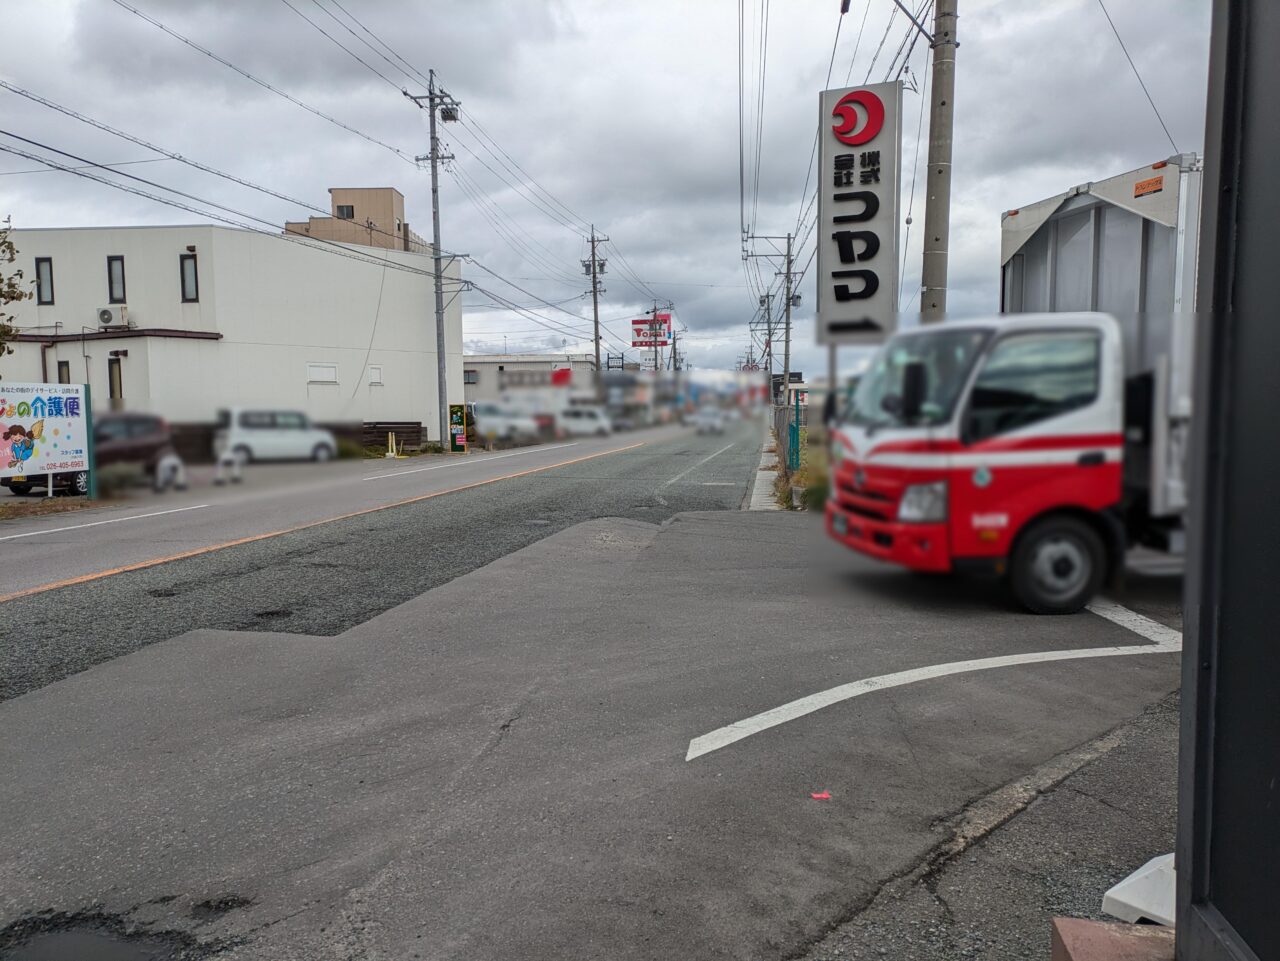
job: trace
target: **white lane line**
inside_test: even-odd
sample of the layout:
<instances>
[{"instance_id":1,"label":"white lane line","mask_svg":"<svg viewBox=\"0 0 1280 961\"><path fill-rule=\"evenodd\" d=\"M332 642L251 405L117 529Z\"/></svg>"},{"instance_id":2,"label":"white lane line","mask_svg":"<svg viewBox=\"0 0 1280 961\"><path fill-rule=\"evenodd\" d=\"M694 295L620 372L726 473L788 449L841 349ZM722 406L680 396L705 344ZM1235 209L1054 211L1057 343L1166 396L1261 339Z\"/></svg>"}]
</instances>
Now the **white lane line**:
<instances>
[{"instance_id":1,"label":"white lane line","mask_svg":"<svg viewBox=\"0 0 1280 961\"><path fill-rule=\"evenodd\" d=\"M378 480L452 467L482 463L497 459L501 459L533 453L555 450L575 446L579 442L561 444L486 456L472 460L462 460L426 467L393 472L363 477L362 481Z\"/></svg>"},{"instance_id":2,"label":"white lane line","mask_svg":"<svg viewBox=\"0 0 1280 961\"><path fill-rule=\"evenodd\" d=\"M145 514L114 518L106 520L62 527L28 532L0 537L0 541L3 541L75 530L127 521L144 519L204 508L210 505L204 504L173 509Z\"/></svg>"},{"instance_id":3,"label":"white lane line","mask_svg":"<svg viewBox=\"0 0 1280 961\"><path fill-rule=\"evenodd\" d=\"M683 471L661 485L659 490L663 489L677 482L694 470L735 446L735 443L731 443L687 468Z\"/></svg>"},{"instance_id":4,"label":"white lane line","mask_svg":"<svg viewBox=\"0 0 1280 961\"><path fill-rule=\"evenodd\" d=\"M947 676L1019 665L1092 658L1149 654L1175 653L1181 650L1182 638L1179 632L1109 601L1097 601L1088 608L1108 620L1156 642L1152 644L1064 650L1018 654L952 662L887 674L848 683L790 702L693 739L689 743L686 761L690 761L753 735L841 702L872 692Z\"/></svg>"}]
</instances>

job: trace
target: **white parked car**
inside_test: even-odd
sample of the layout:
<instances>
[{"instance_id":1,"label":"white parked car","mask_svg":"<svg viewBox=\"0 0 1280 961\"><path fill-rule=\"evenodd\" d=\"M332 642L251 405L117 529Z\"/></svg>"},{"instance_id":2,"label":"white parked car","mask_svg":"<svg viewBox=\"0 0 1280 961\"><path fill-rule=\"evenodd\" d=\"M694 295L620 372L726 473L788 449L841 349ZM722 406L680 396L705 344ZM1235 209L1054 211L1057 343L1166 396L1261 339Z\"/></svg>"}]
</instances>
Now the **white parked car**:
<instances>
[{"instance_id":1,"label":"white parked car","mask_svg":"<svg viewBox=\"0 0 1280 961\"><path fill-rule=\"evenodd\" d=\"M603 408L592 406L575 406L564 409L560 414L558 420L560 426L568 435L595 435L604 436L612 433L612 424Z\"/></svg>"},{"instance_id":2,"label":"white parked car","mask_svg":"<svg viewBox=\"0 0 1280 961\"><path fill-rule=\"evenodd\" d=\"M214 454L220 460L227 452L246 462L258 460L300 460L329 461L337 455L337 441L329 430L313 426L307 416L301 412L248 408L236 408L219 414L219 425L214 434Z\"/></svg>"},{"instance_id":3,"label":"white parked car","mask_svg":"<svg viewBox=\"0 0 1280 961\"><path fill-rule=\"evenodd\" d=\"M518 438L536 438L539 434L538 424L533 417L519 413L500 404L489 402L478 402L473 405L472 413L477 434L482 437L499 440L512 440Z\"/></svg>"},{"instance_id":4,"label":"white parked car","mask_svg":"<svg viewBox=\"0 0 1280 961\"><path fill-rule=\"evenodd\" d=\"M699 410L692 419L698 434L709 433L719 434L724 432L725 417L718 408L708 407Z\"/></svg>"}]
</instances>

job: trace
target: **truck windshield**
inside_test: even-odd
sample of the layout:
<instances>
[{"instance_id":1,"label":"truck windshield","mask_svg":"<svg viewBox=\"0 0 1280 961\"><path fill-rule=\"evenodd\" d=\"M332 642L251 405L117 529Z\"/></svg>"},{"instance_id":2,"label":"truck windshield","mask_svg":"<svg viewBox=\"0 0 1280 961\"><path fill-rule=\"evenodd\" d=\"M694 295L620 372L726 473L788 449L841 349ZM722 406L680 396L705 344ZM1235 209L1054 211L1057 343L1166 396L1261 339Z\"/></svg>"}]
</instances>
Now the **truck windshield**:
<instances>
[{"instance_id":1,"label":"truck windshield","mask_svg":"<svg viewBox=\"0 0 1280 961\"><path fill-rule=\"evenodd\" d=\"M898 335L883 346L861 378L853 398L850 420L854 423L873 427L903 424L899 412L903 386L903 370L909 363L918 362L923 364L927 375L925 397L919 416L911 422L920 425L937 425L949 419L957 397L990 331L979 329L948 330L942 329L934 333Z\"/></svg>"}]
</instances>

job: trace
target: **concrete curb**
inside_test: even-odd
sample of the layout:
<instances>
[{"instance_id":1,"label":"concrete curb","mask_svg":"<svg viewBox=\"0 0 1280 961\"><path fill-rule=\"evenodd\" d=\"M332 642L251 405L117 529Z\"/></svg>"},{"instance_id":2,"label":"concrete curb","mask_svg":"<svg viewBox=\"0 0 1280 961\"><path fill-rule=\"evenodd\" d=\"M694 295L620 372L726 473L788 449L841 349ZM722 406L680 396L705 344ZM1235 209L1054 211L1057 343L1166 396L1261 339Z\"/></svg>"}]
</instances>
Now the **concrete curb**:
<instances>
[{"instance_id":1,"label":"concrete curb","mask_svg":"<svg viewBox=\"0 0 1280 961\"><path fill-rule=\"evenodd\" d=\"M773 443L768 419L766 417L762 449L761 461L752 481L749 497L743 509L755 511L777 511L781 509L777 503L774 491L774 485L778 474L776 453L770 452L769 448Z\"/></svg>"}]
</instances>

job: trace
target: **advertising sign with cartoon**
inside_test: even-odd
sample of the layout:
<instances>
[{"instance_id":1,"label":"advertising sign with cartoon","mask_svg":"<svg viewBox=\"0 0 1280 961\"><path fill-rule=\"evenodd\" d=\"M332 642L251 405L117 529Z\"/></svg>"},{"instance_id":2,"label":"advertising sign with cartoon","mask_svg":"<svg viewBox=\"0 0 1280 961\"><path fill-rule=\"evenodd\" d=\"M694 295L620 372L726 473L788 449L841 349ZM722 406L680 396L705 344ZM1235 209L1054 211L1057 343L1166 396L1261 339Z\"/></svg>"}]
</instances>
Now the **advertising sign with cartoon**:
<instances>
[{"instance_id":1,"label":"advertising sign with cartoon","mask_svg":"<svg viewBox=\"0 0 1280 961\"><path fill-rule=\"evenodd\" d=\"M0 476L12 477L89 469L89 421L84 385L0 382Z\"/></svg>"}]
</instances>

